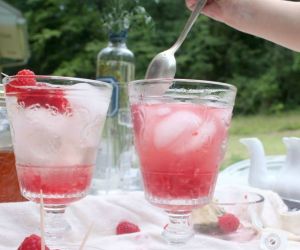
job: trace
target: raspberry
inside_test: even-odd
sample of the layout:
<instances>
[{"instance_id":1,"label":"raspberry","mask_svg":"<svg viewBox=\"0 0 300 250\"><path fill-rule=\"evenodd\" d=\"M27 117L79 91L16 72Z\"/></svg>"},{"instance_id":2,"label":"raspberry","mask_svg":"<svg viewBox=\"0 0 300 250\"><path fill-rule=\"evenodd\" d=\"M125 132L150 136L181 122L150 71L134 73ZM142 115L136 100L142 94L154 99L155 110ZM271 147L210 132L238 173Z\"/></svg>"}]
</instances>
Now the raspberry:
<instances>
[{"instance_id":1,"label":"raspberry","mask_svg":"<svg viewBox=\"0 0 300 250\"><path fill-rule=\"evenodd\" d=\"M41 238L38 236L34 234L31 235L25 238L21 245L19 246L18 250L41 250ZM46 246L45 246L45 250L51 250Z\"/></svg>"},{"instance_id":2,"label":"raspberry","mask_svg":"<svg viewBox=\"0 0 300 250\"><path fill-rule=\"evenodd\" d=\"M238 218L234 215L230 213L226 213L219 217L218 218L218 226L220 230L224 233L228 233L235 232L238 228L240 224L240 222Z\"/></svg>"},{"instance_id":3,"label":"raspberry","mask_svg":"<svg viewBox=\"0 0 300 250\"><path fill-rule=\"evenodd\" d=\"M65 98L64 93L62 89L60 89L55 88L51 89L50 90L48 86L47 89L27 89L22 93L19 95L18 99L18 103L20 104L24 104L25 108L35 104L39 104L42 107L47 108L51 106L52 107L56 108L59 113L64 113L67 109L69 105L68 100Z\"/></svg>"},{"instance_id":4,"label":"raspberry","mask_svg":"<svg viewBox=\"0 0 300 250\"><path fill-rule=\"evenodd\" d=\"M7 93L13 92L18 90L17 89L15 86L18 86L18 82L17 80L13 80L11 81L7 84L5 85L5 89Z\"/></svg>"},{"instance_id":5,"label":"raspberry","mask_svg":"<svg viewBox=\"0 0 300 250\"><path fill-rule=\"evenodd\" d=\"M8 83L5 87L7 93L17 91L21 91L15 87L20 86L35 86L36 84L36 80L34 72L31 71L27 69L23 69L16 74L16 78Z\"/></svg>"},{"instance_id":6,"label":"raspberry","mask_svg":"<svg viewBox=\"0 0 300 250\"><path fill-rule=\"evenodd\" d=\"M116 234L118 235L123 234L127 234L131 233L140 232L140 230L138 226L130 222L126 221L121 221L118 225L116 229Z\"/></svg>"},{"instance_id":7,"label":"raspberry","mask_svg":"<svg viewBox=\"0 0 300 250\"><path fill-rule=\"evenodd\" d=\"M24 70L21 70L17 73L16 77L18 81L18 85L21 86L34 86L36 84L35 73L30 70L26 69L22 69Z\"/></svg>"},{"instance_id":8,"label":"raspberry","mask_svg":"<svg viewBox=\"0 0 300 250\"><path fill-rule=\"evenodd\" d=\"M55 88L51 89L51 85L47 86L46 84L36 82L36 78L35 73L27 69L25 69L20 71L16 74L16 78L8 83L5 88L7 93L16 92L17 99L19 104L24 105L25 108L33 105L38 103L42 107L47 108L52 107L56 108L58 113L64 113L67 109L69 105L68 101L65 97L64 93L62 89ZM29 86L29 88L22 88L18 88L18 86ZM38 88L30 88L31 86Z\"/></svg>"}]
</instances>

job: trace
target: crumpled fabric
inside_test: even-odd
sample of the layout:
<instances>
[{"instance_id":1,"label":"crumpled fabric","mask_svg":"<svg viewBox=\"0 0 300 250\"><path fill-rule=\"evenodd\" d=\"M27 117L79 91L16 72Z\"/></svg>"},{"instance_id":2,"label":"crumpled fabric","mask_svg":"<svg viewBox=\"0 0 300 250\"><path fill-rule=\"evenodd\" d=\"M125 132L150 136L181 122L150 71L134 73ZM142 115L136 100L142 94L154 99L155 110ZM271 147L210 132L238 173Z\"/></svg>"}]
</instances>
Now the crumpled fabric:
<instances>
[{"instance_id":1,"label":"crumpled fabric","mask_svg":"<svg viewBox=\"0 0 300 250\"><path fill-rule=\"evenodd\" d=\"M243 243L222 240L207 236L198 234L184 246L171 246L166 243L161 236L162 229L168 221L167 215L161 210L153 206L146 201L142 191L135 192L119 193L95 196L90 195L77 202L73 203L67 208L65 216L72 229L65 237L66 243L80 243L88 229L93 225L93 228L87 241L87 245L98 247L104 250L167 250L171 249L194 250L204 249L215 250L253 250L260 249L260 239L256 239L249 242ZM40 221L39 205L28 201L29 202L9 203L0 203L0 250L12 250L17 248L26 236L35 233L40 235L39 225ZM299 232L300 222L298 212L289 213L279 197L274 193L267 191L260 192L268 199L262 212L264 227L277 228L285 230L294 234ZM123 220L128 220L140 226L141 232L123 235L116 235L115 230L118 223ZM300 249L300 243L292 240L287 241L286 249L293 250Z\"/></svg>"}]
</instances>

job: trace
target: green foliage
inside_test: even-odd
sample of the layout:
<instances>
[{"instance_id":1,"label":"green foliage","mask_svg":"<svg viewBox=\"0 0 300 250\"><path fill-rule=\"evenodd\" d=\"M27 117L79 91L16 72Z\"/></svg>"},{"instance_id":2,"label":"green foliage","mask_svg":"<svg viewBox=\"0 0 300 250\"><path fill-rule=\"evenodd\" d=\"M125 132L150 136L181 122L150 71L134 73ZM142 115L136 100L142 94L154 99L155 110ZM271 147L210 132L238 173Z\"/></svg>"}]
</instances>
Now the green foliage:
<instances>
[{"instance_id":1,"label":"green foliage","mask_svg":"<svg viewBox=\"0 0 300 250\"><path fill-rule=\"evenodd\" d=\"M101 26L99 22L100 17L100 13L97 8L101 5L101 1L76 1L76 5L73 0L36 0L20 1L14 0L15 6L21 10L27 19L28 25L29 39L31 51L31 57L27 66L39 74L56 74L94 78L95 74L95 56L99 50L104 44L105 36L101 30Z\"/></svg>"},{"instance_id":2,"label":"green foliage","mask_svg":"<svg viewBox=\"0 0 300 250\"><path fill-rule=\"evenodd\" d=\"M229 132L230 133L228 147L222 167L223 168L244 159L249 158L249 151L238 141L244 137L258 137L263 142L265 149L266 155L281 155L286 154L286 148L281 138L288 136L291 137L300 137L300 109L275 115L265 114L242 116L234 116L231 125Z\"/></svg>"},{"instance_id":3,"label":"green foliage","mask_svg":"<svg viewBox=\"0 0 300 250\"><path fill-rule=\"evenodd\" d=\"M124 30L128 30L131 27L138 27L144 24L149 26L152 22L152 18L148 14L143 6L139 5L141 1L137 0L112 0L107 2L103 12L102 18L102 22L103 26L106 30L110 32L117 33Z\"/></svg>"},{"instance_id":4,"label":"green foliage","mask_svg":"<svg viewBox=\"0 0 300 250\"><path fill-rule=\"evenodd\" d=\"M96 64L96 55L107 43L107 35L104 28L103 20L109 23L109 15L111 21L120 20L119 25L123 27L131 22L127 46L134 52L136 59L136 78L143 78L148 65L153 57L158 53L170 47L176 40L191 12L186 8L184 0L177 1L171 0L77 0L11 0L8 2L21 10L27 18L31 52L31 58L27 66L40 74L53 74L95 78ZM300 103L300 54L288 50L259 38L237 31L221 23L216 22L204 16L200 16L180 49L176 54L177 64L177 72L176 77L202 79L226 82L236 85L238 89L235 112L240 114L267 113L277 113L298 107ZM144 23L152 18L154 25L152 30ZM9 69L6 73L15 73L16 69ZM117 13L123 13L116 18Z\"/></svg>"}]
</instances>

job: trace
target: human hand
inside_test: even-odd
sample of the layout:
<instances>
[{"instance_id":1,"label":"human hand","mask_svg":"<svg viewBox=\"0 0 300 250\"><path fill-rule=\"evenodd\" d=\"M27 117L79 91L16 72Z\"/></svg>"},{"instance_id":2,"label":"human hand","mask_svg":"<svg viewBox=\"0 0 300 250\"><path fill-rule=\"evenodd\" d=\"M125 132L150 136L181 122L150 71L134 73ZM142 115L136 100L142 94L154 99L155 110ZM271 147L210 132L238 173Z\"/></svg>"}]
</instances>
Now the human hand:
<instances>
[{"instance_id":1,"label":"human hand","mask_svg":"<svg viewBox=\"0 0 300 250\"><path fill-rule=\"evenodd\" d=\"M240 31L260 37L278 44L285 47L296 51L300 51L300 37L299 33L300 21L300 2L289 0L284 1L280 0L208 0L202 11L203 14L211 18L224 23ZM195 6L198 0L185 0L187 7L192 10Z\"/></svg>"},{"instance_id":2,"label":"human hand","mask_svg":"<svg viewBox=\"0 0 300 250\"><path fill-rule=\"evenodd\" d=\"M220 21L228 24L229 23L233 22L235 21L231 19L238 15L236 15L236 10L237 6L236 4L237 0L208 0L202 12L205 15L218 21ZM186 4L187 7L191 10L194 8L198 0L185 0Z\"/></svg>"}]
</instances>

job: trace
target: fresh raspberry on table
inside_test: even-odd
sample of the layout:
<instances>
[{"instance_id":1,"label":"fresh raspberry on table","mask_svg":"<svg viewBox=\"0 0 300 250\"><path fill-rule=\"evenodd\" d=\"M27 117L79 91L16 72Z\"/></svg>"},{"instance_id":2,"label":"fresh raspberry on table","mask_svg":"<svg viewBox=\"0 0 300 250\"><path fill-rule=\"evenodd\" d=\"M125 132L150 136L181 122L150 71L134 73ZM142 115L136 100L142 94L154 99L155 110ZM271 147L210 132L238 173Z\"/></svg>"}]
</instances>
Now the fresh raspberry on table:
<instances>
[{"instance_id":1,"label":"fresh raspberry on table","mask_svg":"<svg viewBox=\"0 0 300 250\"><path fill-rule=\"evenodd\" d=\"M21 86L34 86L36 83L35 73L33 71L26 69L22 69L24 70L20 70L16 75L16 77L18 81L18 85Z\"/></svg>"},{"instance_id":2,"label":"fresh raspberry on table","mask_svg":"<svg viewBox=\"0 0 300 250\"><path fill-rule=\"evenodd\" d=\"M140 232L140 228L136 225L130 222L126 221L121 221L118 225L116 229L116 234L118 235L123 234L127 234L131 233Z\"/></svg>"},{"instance_id":3,"label":"fresh raspberry on table","mask_svg":"<svg viewBox=\"0 0 300 250\"><path fill-rule=\"evenodd\" d=\"M37 235L33 234L25 238L21 245L19 246L18 250L41 250L41 237L40 237ZM45 246L45 250L51 250L46 246Z\"/></svg>"},{"instance_id":4,"label":"fresh raspberry on table","mask_svg":"<svg viewBox=\"0 0 300 250\"><path fill-rule=\"evenodd\" d=\"M224 233L228 233L235 232L238 228L240 224L240 222L238 218L233 214L229 213L226 213L219 217L218 218L218 226L220 230Z\"/></svg>"}]
</instances>

